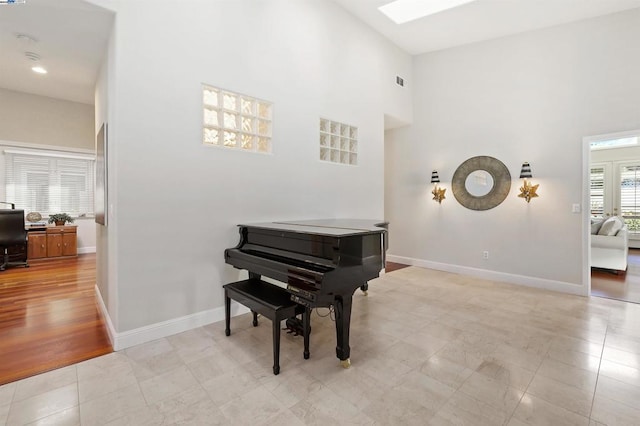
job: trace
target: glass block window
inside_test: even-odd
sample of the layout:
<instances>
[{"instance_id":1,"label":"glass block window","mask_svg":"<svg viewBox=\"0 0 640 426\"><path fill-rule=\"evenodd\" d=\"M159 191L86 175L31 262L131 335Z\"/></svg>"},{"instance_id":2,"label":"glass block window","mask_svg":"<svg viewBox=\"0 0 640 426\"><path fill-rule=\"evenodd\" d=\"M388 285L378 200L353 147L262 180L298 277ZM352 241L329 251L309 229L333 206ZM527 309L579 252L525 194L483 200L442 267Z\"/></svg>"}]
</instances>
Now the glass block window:
<instances>
[{"instance_id":1,"label":"glass block window","mask_svg":"<svg viewBox=\"0 0 640 426\"><path fill-rule=\"evenodd\" d=\"M253 152L268 153L272 151L271 141L272 123L272 103L262 100L203 84L203 144L218 146Z\"/></svg>"},{"instance_id":2,"label":"glass block window","mask_svg":"<svg viewBox=\"0 0 640 426\"><path fill-rule=\"evenodd\" d=\"M347 124L338 122L323 118L320 118L320 131L319 135L320 147L319 145L320 160L330 162L351 165L357 165L358 147L358 128Z\"/></svg>"}]
</instances>

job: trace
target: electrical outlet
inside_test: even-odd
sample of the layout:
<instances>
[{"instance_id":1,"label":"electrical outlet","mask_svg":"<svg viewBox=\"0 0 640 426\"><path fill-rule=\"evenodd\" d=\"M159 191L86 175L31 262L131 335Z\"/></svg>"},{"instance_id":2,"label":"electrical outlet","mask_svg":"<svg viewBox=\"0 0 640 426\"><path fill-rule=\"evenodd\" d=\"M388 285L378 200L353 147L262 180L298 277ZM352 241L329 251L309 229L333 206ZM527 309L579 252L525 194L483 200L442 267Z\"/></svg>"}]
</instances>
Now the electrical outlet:
<instances>
[{"instance_id":1,"label":"electrical outlet","mask_svg":"<svg viewBox=\"0 0 640 426\"><path fill-rule=\"evenodd\" d=\"M483 251L482 256L483 254L483 259L489 259L489 252L487 251Z\"/></svg>"}]
</instances>

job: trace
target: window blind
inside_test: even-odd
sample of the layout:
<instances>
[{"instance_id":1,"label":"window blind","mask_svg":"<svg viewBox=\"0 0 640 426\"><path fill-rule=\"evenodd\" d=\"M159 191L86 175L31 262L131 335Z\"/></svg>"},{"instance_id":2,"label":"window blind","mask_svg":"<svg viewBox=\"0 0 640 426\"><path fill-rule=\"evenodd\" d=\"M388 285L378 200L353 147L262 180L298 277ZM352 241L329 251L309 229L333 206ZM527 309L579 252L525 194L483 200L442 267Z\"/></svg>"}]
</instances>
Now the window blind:
<instances>
[{"instance_id":1,"label":"window blind","mask_svg":"<svg viewBox=\"0 0 640 426\"><path fill-rule=\"evenodd\" d=\"M37 212L46 215L63 212L73 216L86 215L93 215L94 175L95 160L72 154L66 155L58 153L49 155L41 152L14 151L6 150L5 154L6 168L6 198L15 202L16 208L23 209L27 212Z\"/></svg>"},{"instance_id":2,"label":"window blind","mask_svg":"<svg viewBox=\"0 0 640 426\"><path fill-rule=\"evenodd\" d=\"M592 167L590 170L590 184L591 216L598 217L604 216L604 174L605 172L604 167Z\"/></svg>"},{"instance_id":3,"label":"window blind","mask_svg":"<svg viewBox=\"0 0 640 426\"><path fill-rule=\"evenodd\" d=\"M640 164L635 165L620 166L620 202L621 214L631 232L636 233L640 232Z\"/></svg>"}]
</instances>

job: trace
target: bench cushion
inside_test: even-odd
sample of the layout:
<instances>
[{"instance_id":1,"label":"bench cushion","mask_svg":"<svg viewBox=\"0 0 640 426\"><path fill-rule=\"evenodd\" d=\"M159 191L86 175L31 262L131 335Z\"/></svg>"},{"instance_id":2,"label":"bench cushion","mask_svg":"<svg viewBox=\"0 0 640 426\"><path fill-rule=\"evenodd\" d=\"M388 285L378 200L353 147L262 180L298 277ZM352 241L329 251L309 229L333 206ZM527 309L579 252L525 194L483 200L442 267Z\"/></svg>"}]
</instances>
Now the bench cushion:
<instances>
[{"instance_id":1,"label":"bench cushion","mask_svg":"<svg viewBox=\"0 0 640 426\"><path fill-rule=\"evenodd\" d=\"M291 295L284 289L278 286L259 279L248 279L246 280L230 283L223 286L227 291L233 292L247 299L258 302L270 309L276 311L293 306L298 306L295 302L291 301ZM237 297L231 297L241 303L247 305Z\"/></svg>"}]
</instances>

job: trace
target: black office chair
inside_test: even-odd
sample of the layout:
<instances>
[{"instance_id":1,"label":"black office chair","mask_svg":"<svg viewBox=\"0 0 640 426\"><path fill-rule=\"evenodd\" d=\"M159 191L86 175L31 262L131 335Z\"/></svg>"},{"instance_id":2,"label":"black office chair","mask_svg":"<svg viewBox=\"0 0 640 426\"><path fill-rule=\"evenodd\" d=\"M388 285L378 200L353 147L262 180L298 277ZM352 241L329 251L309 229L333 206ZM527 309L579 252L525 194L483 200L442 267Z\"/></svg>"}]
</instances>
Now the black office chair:
<instances>
[{"instance_id":1,"label":"black office chair","mask_svg":"<svg viewBox=\"0 0 640 426\"><path fill-rule=\"evenodd\" d=\"M2 262L0 265L0 271L5 270L7 266L23 266L28 267L27 256L27 232L25 228L25 221L24 210L6 209L0 209L0 252L2 255ZM19 260L12 260L17 257Z\"/></svg>"}]
</instances>

